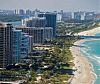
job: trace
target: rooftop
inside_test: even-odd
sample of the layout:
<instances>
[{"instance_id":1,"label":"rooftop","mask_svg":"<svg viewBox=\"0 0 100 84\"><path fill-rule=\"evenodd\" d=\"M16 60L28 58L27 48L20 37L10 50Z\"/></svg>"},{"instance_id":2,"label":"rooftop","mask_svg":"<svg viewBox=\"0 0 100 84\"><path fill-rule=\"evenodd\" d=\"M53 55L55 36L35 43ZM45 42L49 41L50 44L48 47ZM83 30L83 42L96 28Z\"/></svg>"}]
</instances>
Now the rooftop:
<instances>
[{"instance_id":1,"label":"rooftop","mask_svg":"<svg viewBox=\"0 0 100 84\"><path fill-rule=\"evenodd\" d=\"M21 29L25 29L23 28L30 29L37 29L37 30L41 29L45 29L49 30L50 29L54 29L51 27L37 27L39 28L35 27L31 27L21 26L20 27L16 27L18 30L18 28Z\"/></svg>"},{"instance_id":2,"label":"rooftop","mask_svg":"<svg viewBox=\"0 0 100 84\"><path fill-rule=\"evenodd\" d=\"M45 20L47 18L43 17L31 17L23 19L25 21L30 21L35 19L38 20Z\"/></svg>"},{"instance_id":3,"label":"rooftop","mask_svg":"<svg viewBox=\"0 0 100 84\"><path fill-rule=\"evenodd\" d=\"M0 27L7 27L7 24L2 22L0 22Z\"/></svg>"}]
</instances>

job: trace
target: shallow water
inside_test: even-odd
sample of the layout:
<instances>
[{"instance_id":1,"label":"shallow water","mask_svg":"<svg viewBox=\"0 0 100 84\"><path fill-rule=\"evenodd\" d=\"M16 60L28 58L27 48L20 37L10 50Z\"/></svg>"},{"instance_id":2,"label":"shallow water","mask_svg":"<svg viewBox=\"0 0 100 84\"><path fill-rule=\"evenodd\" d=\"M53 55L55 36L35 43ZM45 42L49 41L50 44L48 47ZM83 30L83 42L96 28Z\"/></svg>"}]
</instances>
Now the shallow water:
<instances>
[{"instance_id":1,"label":"shallow water","mask_svg":"<svg viewBox=\"0 0 100 84\"><path fill-rule=\"evenodd\" d=\"M97 78L96 79L94 84L100 84L100 39L96 40L94 40L86 41L80 45L84 46L85 47L81 47L81 51L84 56L86 56L91 63L93 67L94 73L95 73ZM100 32L99 34L95 34L98 36L100 36Z\"/></svg>"}]
</instances>

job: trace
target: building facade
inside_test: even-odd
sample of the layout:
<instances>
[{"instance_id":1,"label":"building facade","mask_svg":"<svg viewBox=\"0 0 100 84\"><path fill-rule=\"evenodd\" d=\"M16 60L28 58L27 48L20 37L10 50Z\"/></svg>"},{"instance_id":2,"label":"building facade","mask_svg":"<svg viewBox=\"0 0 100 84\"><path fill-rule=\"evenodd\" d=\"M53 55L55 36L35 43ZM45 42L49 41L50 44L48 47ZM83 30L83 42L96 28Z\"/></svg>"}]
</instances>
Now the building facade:
<instances>
[{"instance_id":1,"label":"building facade","mask_svg":"<svg viewBox=\"0 0 100 84\"><path fill-rule=\"evenodd\" d=\"M57 19L56 13L51 13L48 12L44 13L40 13L39 12L38 17L46 17L46 22L47 20L46 27L52 27L53 29L53 37L57 36L56 35L56 17Z\"/></svg>"},{"instance_id":2,"label":"building facade","mask_svg":"<svg viewBox=\"0 0 100 84\"><path fill-rule=\"evenodd\" d=\"M5 68L7 65L12 64L12 26L13 25L9 24L0 23L0 68Z\"/></svg>"},{"instance_id":3,"label":"building facade","mask_svg":"<svg viewBox=\"0 0 100 84\"><path fill-rule=\"evenodd\" d=\"M13 59L13 63L18 63L19 62L21 57L21 52L20 54L21 50L21 35L22 31L20 30L15 30L14 28L13 33L13 42L12 49L13 47L12 53Z\"/></svg>"},{"instance_id":4,"label":"building facade","mask_svg":"<svg viewBox=\"0 0 100 84\"><path fill-rule=\"evenodd\" d=\"M64 22L72 20L72 13L70 12L63 12L62 17L62 21L66 21Z\"/></svg>"},{"instance_id":5,"label":"building facade","mask_svg":"<svg viewBox=\"0 0 100 84\"><path fill-rule=\"evenodd\" d=\"M39 18L41 17L31 17L29 18L23 19L22 21L22 25L28 27L38 27L36 28L41 27L45 27L46 25L46 18L44 17Z\"/></svg>"},{"instance_id":6,"label":"building facade","mask_svg":"<svg viewBox=\"0 0 100 84\"><path fill-rule=\"evenodd\" d=\"M90 21L95 19L95 15L94 12L86 12L85 15L85 20L86 20Z\"/></svg>"},{"instance_id":7,"label":"building facade","mask_svg":"<svg viewBox=\"0 0 100 84\"><path fill-rule=\"evenodd\" d=\"M13 59L13 63L19 63L20 62L22 58L24 58L28 56L28 53L30 53L32 49L32 37L27 34L28 33L23 33L22 30L18 30L14 29L13 32L13 43L12 47L13 45L12 49L13 47L12 53Z\"/></svg>"},{"instance_id":8,"label":"building facade","mask_svg":"<svg viewBox=\"0 0 100 84\"><path fill-rule=\"evenodd\" d=\"M28 34L27 33L23 33L22 31L21 37L21 41L20 50L21 48L20 52L21 56L20 55L21 59L27 57L28 57L29 52L30 48L29 50L30 46L30 38ZM31 44L31 46L32 46L32 45Z\"/></svg>"},{"instance_id":9,"label":"building facade","mask_svg":"<svg viewBox=\"0 0 100 84\"><path fill-rule=\"evenodd\" d=\"M34 43L41 44L42 42L42 45L45 41L46 40L52 40L53 36L53 28L49 27L39 27L41 28L33 27L20 27L15 29L20 30L21 30L26 33L28 33L31 37L32 35L33 40L31 41Z\"/></svg>"}]
</instances>

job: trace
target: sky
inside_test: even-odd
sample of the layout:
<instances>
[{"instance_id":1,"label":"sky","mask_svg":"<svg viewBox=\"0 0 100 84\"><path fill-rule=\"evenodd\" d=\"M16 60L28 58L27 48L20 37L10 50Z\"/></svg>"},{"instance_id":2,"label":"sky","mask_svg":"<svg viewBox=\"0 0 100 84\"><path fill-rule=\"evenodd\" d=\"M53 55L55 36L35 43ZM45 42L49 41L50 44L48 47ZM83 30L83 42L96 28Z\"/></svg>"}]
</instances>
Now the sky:
<instances>
[{"instance_id":1,"label":"sky","mask_svg":"<svg viewBox=\"0 0 100 84\"><path fill-rule=\"evenodd\" d=\"M82 11L80 10L85 11L98 11L99 9L100 3L99 5L100 1L100 0L0 0L0 9L32 9L30 10L39 9L45 11L45 10L48 11L52 11L53 10L54 11L59 10L74 11Z\"/></svg>"}]
</instances>

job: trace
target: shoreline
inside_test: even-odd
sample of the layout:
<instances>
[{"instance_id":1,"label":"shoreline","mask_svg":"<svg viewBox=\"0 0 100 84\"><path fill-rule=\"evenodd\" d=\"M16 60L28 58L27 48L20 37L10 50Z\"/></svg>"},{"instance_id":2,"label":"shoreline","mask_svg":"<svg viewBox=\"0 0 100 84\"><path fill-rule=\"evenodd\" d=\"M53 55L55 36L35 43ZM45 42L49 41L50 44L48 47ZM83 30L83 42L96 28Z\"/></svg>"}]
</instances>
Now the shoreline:
<instances>
[{"instance_id":1,"label":"shoreline","mask_svg":"<svg viewBox=\"0 0 100 84\"><path fill-rule=\"evenodd\" d=\"M73 63L74 61L75 66L72 68L78 70L74 72L74 77L72 79L70 84L94 84L94 83L96 79L96 73L95 75L94 70L91 63L89 61L87 57L86 59L85 55L84 57L80 50L80 47L77 47L74 46L70 47L71 52L74 58ZM100 27L99 27L89 30L78 33L77 35L95 35L96 33L100 33ZM91 41L91 38L90 40L82 39L84 40L79 40L74 43L74 45L78 45L79 46L86 41Z\"/></svg>"},{"instance_id":2,"label":"shoreline","mask_svg":"<svg viewBox=\"0 0 100 84\"><path fill-rule=\"evenodd\" d=\"M74 35L88 35L86 36L91 35L92 35L92 36L96 34L96 33L100 33L100 27L99 27L89 30L84 31Z\"/></svg>"}]
</instances>

